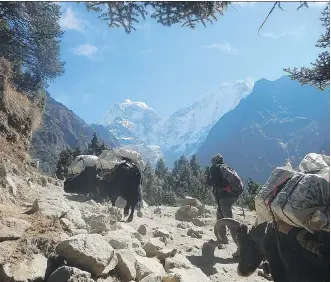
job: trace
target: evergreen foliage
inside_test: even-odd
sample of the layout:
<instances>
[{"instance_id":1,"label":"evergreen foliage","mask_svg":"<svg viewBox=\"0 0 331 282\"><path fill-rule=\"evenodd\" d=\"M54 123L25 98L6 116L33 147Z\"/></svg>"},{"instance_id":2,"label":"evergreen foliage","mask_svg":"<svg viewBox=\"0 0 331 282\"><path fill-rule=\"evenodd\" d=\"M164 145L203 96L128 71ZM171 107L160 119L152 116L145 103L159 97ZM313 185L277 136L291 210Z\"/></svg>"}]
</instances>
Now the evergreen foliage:
<instances>
[{"instance_id":1,"label":"evergreen foliage","mask_svg":"<svg viewBox=\"0 0 331 282\"><path fill-rule=\"evenodd\" d=\"M201 166L195 154L188 160L184 155L174 162L173 170L169 170L165 165L164 160L158 160L154 171L150 164L147 164L145 168L143 186L144 194L144 198L149 205L173 205L177 204L179 199L188 196L196 198L206 204L213 205L214 203L214 199L211 187L206 185L204 169Z\"/></svg>"},{"instance_id":2,"label":"evergreen foliage","mask_svg":"<svg viewBox=\"0 0 331 282\"><path fill-rule=\"evenodd\" d=\"M13 67L13 73L12 82L17 90L25 93L33 98L36 94L43 95L39 93L40 89L45 89L48 81L52 80L64 72L64 63L60 61L60 39L63 33L59 24L59 20L61 16L60 5L53 2L45 2L31 1L25 2L15 1L3 2L0 2L0 56L10 61ZM42 100L42 97L37 97Z\"/></svg>"},{"instance_id":3,"label":"evergreen foliage","mask_svg":"<svg viewBox=\"0 0 331 282\"><path fill-rule=\"evenodd\" d=\"M328 3L325 8L322 12L322 17L320 18L322 25L325 29L325 33L321 35L315 46L326 50L321 52L315 62L311 63L312 67L310 68L305 67L297 68L285 68L284 71L288 72L291 79L299 81L302 85L309 84L318 88L322 90L329 86L330 82L330 54L329 50L330 46L330 3Z\"/></svg>"},{"instance_id":4,"label":"evergreen foliage","mask_svg":"<svg viewBox=\"0 0 331 282\"><path fill-rule=\"evenodd\" d=\"M237 203L239 206L248 208L249 209L252 211L255 210L255 198L258 193L262 187L261 186L258 182L255 181L250 177L246 185L245 185L243 193L240 196Z\"/></svg>"},{"instance_id":5,"label":"evergreen foliage","mask_svg":"<svg viewBox=\"0 0 331 282\"><path fill-rule=\"evenodd\" d=\"M222 1L209 1L205 2L199 1L178 1L174 2L170 1L147 1L143 2L121 1L114 1L108 2L96 1L94 2L87 2L86 5L88 10L98 12L101 19L106 22L109 27L123 27L126 33L130 33L136 30L135 25L139 23L140 20L145 20L148 16L164 26L170 26L181 23L184 26L195 28L197 24L202 23L205 27L207 22L212 23L217 20L217 17L223 15L230 2Z\"/></svg>"},{"instance_id":6,"label":"evergreen foliage","mask_svg":"<svg viewBox=\"0 0 331 282\"><path fill-rule=\"evenodd\" d=\"M57 163L55 174L58 178L63 180L64 179L68 176L68 168L70 165L78 155L94 155L98 156L103 152L101 151L106 150L108 149L106 145L103 143L101 145L97 137L96 133L94 133L90 143L88 145L87 149L86 149L82 151L79 147L73 148L75 149L69 148L68 148L62 151L59 155L59 159Z\"/></svg>"}]
</instances>

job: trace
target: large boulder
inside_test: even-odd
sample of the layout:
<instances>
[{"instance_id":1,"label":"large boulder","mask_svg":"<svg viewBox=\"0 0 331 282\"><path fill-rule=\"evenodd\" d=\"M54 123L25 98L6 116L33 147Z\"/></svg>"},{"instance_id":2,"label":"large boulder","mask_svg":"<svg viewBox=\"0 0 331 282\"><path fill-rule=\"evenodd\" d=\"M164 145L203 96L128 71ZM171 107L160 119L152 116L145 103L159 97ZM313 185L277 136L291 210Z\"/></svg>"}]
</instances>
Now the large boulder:
<instances>
[{"instance_id":1,"label":"large boulder","mask_svg":"<svg viewBox=\"0 0 331 282\"><path fill-rule=\"evenodd\" d=\"M192 219L200 215L199 210L198 208L190 205L186 205L181 207L176 211L175 215L175 219L181 221L188 221L188 222L192 221Z\"/></svg>"},{"instance_id":2,"label":"large boulder","mask_svg":"<svg viewBox=\"0 0 331 282\"><path fill-rule=\"evenodd\" d=\"M22 282L39 281L44 281L47 268L48 260L43 255L39 254L33 254L31 257L9 263L6 263L0 266L0 281Z\"/></svg>"},{"instance_id":3,"label":"large boulder","mask_svg":"<svg viewBox=\"0 0 331 282\"><path fill-rule=\"evenodd\" d=\"M183 268L188 269L194 267L190 261L184 256L179 254L174 255L176 256L166 258L164 267L166 271L169 271L170 269L177 268Z\"/></svg>"},{"instance_id":4,"label":"large boulder","mask_svg":"<svg viewBox=\"0 0 331 282\"><path fill-rule=\"evenodd\" d=\"M146 235L147 233L147 226L148 225L144 224L142 225L138 228L138 232L143 235Z\"/></svg>"},{"instance_id":5,"label":"large boulder","mask_svg":"<svg viewBox=\"0 0 331 282\"><path fill-rule=\"evenodd\" d=\"M113 258L114 254L114 250L106 240L104 237L98 234L80 234L72 237L59 243L56 249L57 253L61 256L65 258L67 262L71 265L87 271L97 276L101 275L104 271L106 267L110 264Z\"/></svg>"},{"instance_id":6,"label":"large boulder","mask_svg":"<svg viewBox=\"0 0 331 282\"><path fill-rule=\"evenodd\" d=\"M118 264L116 267L117 272L120 276L121 277L121 281L126 282L137 279L136 278L136 269L135 264L136 260L134 256L131 251L127 250L118 250L116 253L118 260Z\"/></svg>"},{"instance_id":7,"label":"large boulder","mask_svg":"<svg viewBox=\"0 0 331 282\"><path fill-rule=\"evenodd\" d=\"M136 261L135 265L136 271L136 278L139 282L140 281L147 276L151 274L155 274L161 276L165 275L165 271L161 263L159 262L155 259L146 257L136 256L135 257Z\"/></svg>"},{"instance_id":8,"label":"large boulder","mask_svg":"<svg viewBox=\"0 0 331 282\"><path fill-rule=\"evenodd\" d=\"M121 229L126 231L130 234L132 238L135 238L142 242L143 240L143 238L141 234L131 226L125 223L121 222L117 224L117 229Z\"/></svg>"},{"instance_id":9,"label":"large boulder","mask_svg":"<svg viewBox=\"0 0 331 282\"><path fill-rule=\"evenodd\" d=\"M184 206L189 205L194 206L198 208L202 206L202 204L198 199L187 196L185 196L185 198L180 200L180 202L179 202L181 206Z\"/></svg>"},{"instance_id":10,"label":"large boulder","mask_svg":"<svg viewBox=\"0 0 331 282\"><path fill-rule=\"evenodd\" d=\"M94 233L100 233L109 231L111 229L110 225L114 223L114 222L110 220L110 216L106 214L98 213L93 213L88 212L84 213L83 217L88 227L89 233L93 234Z\"/></svg>"},{"instance_id":11,"label":"large boulder","mask_svg":"<svg viewBox=\"0 0 331 282\"><path fill-rule=\"evenodd\" d=\"M95 281L91 278L91 274L85 271L83 271L77 268L68 266L62 266L52 273L47 282L93 282Z\"/></svg>"},{"instance_id":12,"label":"large boulder","mask_svg":"<svg viewBox=\"0 0 331 282\"><path fill-rule=\"evenodd\" d=\"M127 231L123 230L113 230L115 231L110 231L104 236L108 243L115 249L128 249L132 248L132 243L133 239L130 234Z\"/></svg>"}]
</instances>

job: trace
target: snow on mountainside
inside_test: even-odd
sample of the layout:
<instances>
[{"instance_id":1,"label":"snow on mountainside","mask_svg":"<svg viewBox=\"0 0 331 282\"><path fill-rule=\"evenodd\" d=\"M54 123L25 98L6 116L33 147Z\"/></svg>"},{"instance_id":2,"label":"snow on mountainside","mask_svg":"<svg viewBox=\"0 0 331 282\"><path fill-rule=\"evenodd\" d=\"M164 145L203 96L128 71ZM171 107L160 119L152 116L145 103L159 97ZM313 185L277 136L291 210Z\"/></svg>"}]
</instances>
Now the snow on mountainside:
<instances>
[{"instance_id":1,"label":"snow on mountainside","mask_svg":"<svg viewBox=\"0 0 331 282\"><path fill-rule=\"evenodd\" d=\"M210 94L205 96L201 101L196 102L190 106L179 110L168 118L161 121L158 127L157 138L156 142L162 149L166 157L167 162L172 161L182 154L187 155L193 154L197 150L199 146L205 139L211 128L223 115L237 106L241 99L246 97L253 89L254 83L251 78L247 78L244 80L239 80L221 84L221 86L217 90Z\"/></svg>"},{"instance_id":2,"label":"snow on mountainside","mask_svg":"<svg viewBox=\"0 0 331 282\"><path fill-rule=\"evenodd\" d=\"M212 126L226 113L230 110L236 107L237 104L250 93L253 88L254 82L249 77L244 80L240 80L224 83L214 92L205 96L202 100L194 103L190 106L179 110L170 116L164 119L160 119L153 109L148 106L143 102L136 102L126 99L123 103L113 105L108 112L99 122L107 127L111 133L117 138L122 146L136 150L141 153L144 158L154 164L158 158L163 157L168 165L172 165L173 161L183 154L188 156L194 153L206 138Z\"/></svg>"},{"instance_id":3,"label":"snow on mountainside","mask_svg":"<svg viewBox=\"0 0 331 282\"><path fill-rule=\"evenodd\" d=\"M153 109L149 107L143 102L134 102L127 98L123 103L113 105L108 112L98 123L101 123L109 129L110 133L114 135L123 147L135 150L142 154L144 160L149 162L154 165L157 160L158 159L163 157L161 150L157 145L151 144L150 139L154 139L153 135L156 130L155 126L159 123L160 119Z\"/></svg>"}]
</instances>

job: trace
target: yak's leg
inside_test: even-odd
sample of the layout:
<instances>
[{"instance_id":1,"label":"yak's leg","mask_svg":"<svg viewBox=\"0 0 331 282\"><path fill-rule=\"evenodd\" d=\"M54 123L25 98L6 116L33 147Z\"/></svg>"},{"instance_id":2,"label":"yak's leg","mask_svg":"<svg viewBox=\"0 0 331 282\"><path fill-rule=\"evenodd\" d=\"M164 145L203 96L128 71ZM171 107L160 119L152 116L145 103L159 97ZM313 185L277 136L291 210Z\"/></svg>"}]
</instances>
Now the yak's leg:
<instances>
[{"instance_id":1,"label":"yak's leg","mask_svg":"<svg viewBox=\"0 0 331 282\"><path fill-rule=\"evenodd\" d=\"M131 207L131 211L130 215L127 220L127 222L131 222L133 219L134 212L136 204L132 204Z\"/></svg>"},{"instance_id":2,"label":"yak's leg","mask_svg":"<svg viewBox=\"0 0 331 282\"><path fill-rule=\"evenodd\" d=\"M129 214L130 205L128 201L124 209L124 216L128 216Z\"/></svg>"},{"instance_id":3,"label":"yak's leg","mask_svg":"<svg viewBox=\"0 0 331 282\"><path fill-rule=\"evenodd\" d=\"M117 199L117 197L111 197L110 200L113 208L114 207L115 207Z\"/></svg>"}]
</instances>

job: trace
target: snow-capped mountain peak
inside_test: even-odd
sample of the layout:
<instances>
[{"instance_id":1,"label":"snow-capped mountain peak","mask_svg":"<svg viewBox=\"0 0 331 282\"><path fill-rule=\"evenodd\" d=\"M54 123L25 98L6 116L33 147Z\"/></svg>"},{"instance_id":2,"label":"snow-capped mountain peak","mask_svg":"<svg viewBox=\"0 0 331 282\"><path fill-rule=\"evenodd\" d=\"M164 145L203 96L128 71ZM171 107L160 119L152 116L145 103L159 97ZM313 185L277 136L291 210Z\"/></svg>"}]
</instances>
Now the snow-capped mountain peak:
<instances>
[{"instance_id":1,"label":"snow-capped mountain peak","mask_svg":"<svg viewBox=\"0 0 331 282\"><path fill-rule=\"evenodd\" d=\"M129 99L125 99L122 103L118 103L113 105L109 110L105 116L98 122L99 124L108 125L114 122L115 120L122 119L122 124L124 121L131 122L139 122L146 118L152 118L158 119L157 115L152 108L148 106L145 102L136 102Z\"/></svg>"},{"instance_id":2,"label":"snow-capped mountain peak","mask_svg":"<svg viewBox=\"0 0 331 282\"><path fill-rule=\"evenodd\" d=\"M143 102L136 102L132 101L129 99L125 99L123 103L120 104L120 108L123 109L128 107L139 108L147 110L152 110L153 112L153 109L151 107L147 106L147 104Z\"/></svg>"},{"instance_id":3,"label":"snow-capped mountain peak","mask_svg":"<svg viewBox=\"0 0 331 282\"><path fill-rule=\"evenodd\" d=\"M254 82L252 78L248 77L243 80L236 80L220 84L219 88L213 91L200 100L187 107L180 109L170 116L161 120L151 107L143 102L136 102L126 99L122 103L113 105L100 123L106 125L112 134L116 136L120 143L124 146L128 146L140 151L145 158L155 163L152 156L159 158L163 154L167 163L170 164L182 154L189 155L195 152L207 136L211 128L223 115L237 106L241 99L245 98L253 90Z\"/></svg>"}]
</instances>

